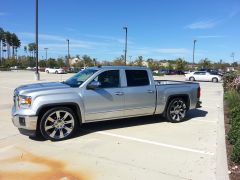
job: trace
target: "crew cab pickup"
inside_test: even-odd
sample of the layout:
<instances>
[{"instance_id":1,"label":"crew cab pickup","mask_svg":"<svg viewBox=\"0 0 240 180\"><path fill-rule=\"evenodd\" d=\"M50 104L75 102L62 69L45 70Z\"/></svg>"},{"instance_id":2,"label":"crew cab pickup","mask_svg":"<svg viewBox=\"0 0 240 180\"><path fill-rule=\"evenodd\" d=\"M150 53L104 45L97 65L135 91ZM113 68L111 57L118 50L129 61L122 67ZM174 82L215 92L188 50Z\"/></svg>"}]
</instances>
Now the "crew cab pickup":
<instances>
[{"instance_id":1,"label":"crew cab pickup","mask_svg":"<svg viewBox=\"0 0 240 180\"><path fill-rule=\"evenodd\" d=\"M70 138L79 128L82 123L125 118L158 114L162 114L171 122L179 122L183 121L188 110L200 107L200 87L198 83L191 82L171 81L154 81L151 70L147 68L126 66L121 67L117 66L109 67L91 67L79 72L64 82L57 82L30 84L21 86L14 90L14 104L12 108L12 119L13 123L19 130L23 134L30 136L34 136L40 133L44 138L55 141Z\"/></svg>"}]
</instances>

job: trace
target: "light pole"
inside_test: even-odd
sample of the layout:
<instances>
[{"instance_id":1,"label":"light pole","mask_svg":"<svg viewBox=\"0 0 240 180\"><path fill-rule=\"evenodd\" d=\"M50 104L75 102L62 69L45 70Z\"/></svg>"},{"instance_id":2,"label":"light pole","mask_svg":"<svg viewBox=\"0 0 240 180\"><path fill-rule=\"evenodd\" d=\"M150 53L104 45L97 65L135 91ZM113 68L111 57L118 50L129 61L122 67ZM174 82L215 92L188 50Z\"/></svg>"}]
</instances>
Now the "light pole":
<instances>
[{"instance_id":1,"label":"light pole","mask_svg":"<svg viewBox=\"0 0 240 180\"><path fill-rule=\"evenodd\" d=\"M231 56L233 59L233 64L235 60L235 54L236 53L232 52Z\"/></svg>"},{"instance_id":2,"label":"light pole","mask_svg":"<svg viewBox=\"0 0 240 180\"><path fill-rule=\"evenodd\" d=\"M194 40L193 49L193 59L192 66L192 70L194 69L194 65L195 61L194 63L195 59L195 45L197 40Z\"/></svg>"},{"instance_id":3,"label":"light pole","mask_svg":"<svg viewBox=\"0 0 240 180\"><path fill-rule=\"evenodd\" d=\"M44 48L46 55L46 62L48 60L47 56L48 50L48 48Z\"/></svg>"},{"instance_id":4,"label":"light pole","mask_svg":"<svg viewBox=\"0 0 240 180\"><path fill-rule=\"evenodd\" d=\"M69 48L69 39L67 39L68 48L68 52L67 63L66 63L69 68L69 61L70 57Z\"/></svg>"},{"instance_id":5,"label":"light pole","mask_svg":"<svg viewBox=\"0 0 240 180\"><path fill-rule=\"evenodd\" d=\"M36 43L35 41L36 45L36 69L35 76L35 80L39 81L40 80L40 76L38 66L38 0L36 0L36 23L35 21L36 25L36 32L35 37L36 35L35 39L36 37Z\"/></svg>"},{"instance_id":6,"label":"light pole","mask_svg":"<svg viewBox=\"0 0 240 180\"><path fill-rule=\"evenodd\" d=\"M125 54L124 55L125 65L127 65L127 41L128 27L126 26L122 28L125 30L125 51L124 49Z\"/></svg>"}]
</instances>

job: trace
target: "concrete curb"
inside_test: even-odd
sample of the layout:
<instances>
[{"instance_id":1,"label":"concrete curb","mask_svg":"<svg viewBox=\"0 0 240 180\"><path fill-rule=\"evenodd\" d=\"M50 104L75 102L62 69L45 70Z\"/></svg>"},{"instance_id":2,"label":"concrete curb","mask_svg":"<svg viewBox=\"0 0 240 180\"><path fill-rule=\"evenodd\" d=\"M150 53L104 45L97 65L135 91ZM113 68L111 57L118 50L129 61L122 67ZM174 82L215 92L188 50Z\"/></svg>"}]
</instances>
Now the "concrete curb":
<instances>
[{"instance_id":1,"label":"concrete curb","mask_svg":"<svg viewBox=\"0 0 240 180\"><path fill-rule=\"evenodd\" d=\"M217 137L216 160L216 179L219 180L229 180L228 170L227 159L226 147L225 136L224 116L224 111L223 100L222 100L220 105L218 108L218 126L217 133ZM223 97L223 93L221 96Z\"/></svg>"}]
</instances>

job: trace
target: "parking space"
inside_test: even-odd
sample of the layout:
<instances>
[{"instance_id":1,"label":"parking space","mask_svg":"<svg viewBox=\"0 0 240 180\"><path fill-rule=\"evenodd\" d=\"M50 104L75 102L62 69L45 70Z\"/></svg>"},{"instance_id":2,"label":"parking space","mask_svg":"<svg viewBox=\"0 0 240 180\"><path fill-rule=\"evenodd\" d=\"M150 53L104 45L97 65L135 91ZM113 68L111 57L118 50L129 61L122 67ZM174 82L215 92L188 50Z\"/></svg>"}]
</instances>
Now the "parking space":
<instances>
[{"instance_id":1,"label":"parking space","mask_svg":"<svg viewBox=\"0 0 240 180\"><path fill-rule=\"evenodd\" d=\"M224 138L223 115L223 92L221 83L201 82L202 93L201 91L202 108L189 111L186 122L178 123L169 123L161 116L152 116L101 122L86 124L81 127L81 131L73 138L65 141L57 142L45 141L41 139L31 139L25 136L21 135L13 125L10 116L13 90L20 84L35 83L34 79L33 72L0 72L0 179L14 179L20 175L24 178L47 179L53 178L84 179L149 179L227 179L227 169ZM63 81L73 74L51 74L41 73L41 82L56 81ZM184 76L163 76L155 79L184 80Z\"/></svg>"}]
</instances>

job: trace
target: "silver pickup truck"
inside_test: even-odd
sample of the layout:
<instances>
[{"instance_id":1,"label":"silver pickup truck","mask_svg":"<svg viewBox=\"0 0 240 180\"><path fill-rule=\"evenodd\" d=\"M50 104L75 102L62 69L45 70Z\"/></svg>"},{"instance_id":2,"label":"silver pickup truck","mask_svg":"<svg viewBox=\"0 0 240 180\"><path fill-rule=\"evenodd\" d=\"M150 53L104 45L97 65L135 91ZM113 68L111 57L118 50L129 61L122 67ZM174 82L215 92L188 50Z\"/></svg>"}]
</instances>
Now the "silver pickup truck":
<instances>
[{"instance_id":1,"label":"silver pickup truck","mask_svg":"<svg viewBox=\"0 0 240 180\"><path fill-rule=\"evenodd\" d=\"M99 121L149 115L162 114L171 122L182 122L186 116L186 112L190 109L200 107L200 88L198 83L174 81L154 81L151 71L147 68L141 67L133 67L129 66L117 67L91 67L79 72L64 82L56 82L32 84L21 86L15 89L13 98L14 102L12 109L12 121L22 134L33 136L40 134L45 138L53 141L66 139L72 136L78 129L81 123L85 123Z\"/></svg>"}]
</instances>

